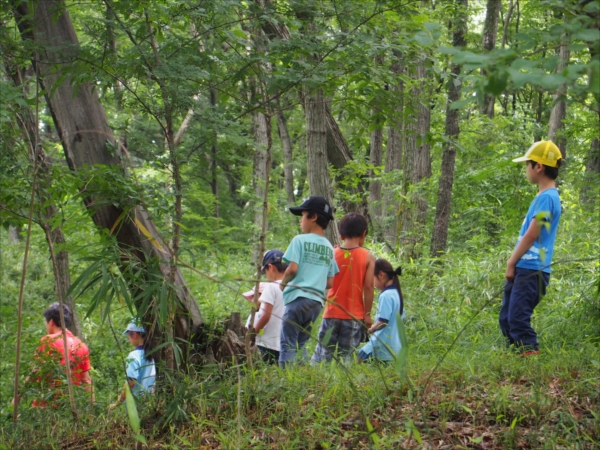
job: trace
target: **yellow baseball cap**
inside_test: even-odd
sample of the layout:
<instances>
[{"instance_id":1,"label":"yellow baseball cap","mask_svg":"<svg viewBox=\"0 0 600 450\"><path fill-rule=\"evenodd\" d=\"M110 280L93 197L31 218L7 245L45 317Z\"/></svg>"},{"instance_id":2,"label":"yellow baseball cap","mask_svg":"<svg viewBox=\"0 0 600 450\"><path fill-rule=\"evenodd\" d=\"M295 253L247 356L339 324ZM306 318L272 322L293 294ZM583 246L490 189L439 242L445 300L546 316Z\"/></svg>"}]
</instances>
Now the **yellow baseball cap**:
<instances>
[{"instance_id":1,"label":"yellow baseball cap","mask_svg":"<svg viewBox=\"0 0 600 450\"><path fill-rule=\"evenodd\" d=\"M562 155L558 147L552 141L540 141L534 143L527 151L525 155L521 157L511 160L514 162L525 162L531 160L550 167L559 167L559 162L562 158Z\"/></svg>"}]
</instances>

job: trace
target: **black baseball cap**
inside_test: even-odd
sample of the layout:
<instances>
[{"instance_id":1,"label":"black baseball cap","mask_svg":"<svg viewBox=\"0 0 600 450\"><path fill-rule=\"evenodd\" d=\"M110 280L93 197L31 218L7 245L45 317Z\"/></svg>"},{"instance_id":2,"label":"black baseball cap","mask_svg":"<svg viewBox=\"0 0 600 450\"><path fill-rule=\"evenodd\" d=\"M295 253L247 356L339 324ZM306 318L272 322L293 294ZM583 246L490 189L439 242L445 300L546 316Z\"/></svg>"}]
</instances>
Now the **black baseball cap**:
<instances>
[{"instance_id":1,"label":"black baseball cap","mask_svg":"<svg viewBox=\"0 0 600 450\"><path fill-rule=\"evenodd\" d=\"M263 258L261 271L264 275L265 270L269 264L274 264L281 263L283 260L284 253L278 250L270 250L266 252Z\"/></svg>"},{"instance_id":2,"label":"black baseball cap","mask_svg":"<svg viewBox=\"0 0 600 450\"><path fill-rule=\"evenodd\" d=\"M294 207L290 207L289 210L295 215L300 216L302 213L302 211L311 211L319 213L323 215L330 220L333 220L332 208L324 197L320 196L311 196L303 202L300 206Z\"/></svg>"}]
</instances>

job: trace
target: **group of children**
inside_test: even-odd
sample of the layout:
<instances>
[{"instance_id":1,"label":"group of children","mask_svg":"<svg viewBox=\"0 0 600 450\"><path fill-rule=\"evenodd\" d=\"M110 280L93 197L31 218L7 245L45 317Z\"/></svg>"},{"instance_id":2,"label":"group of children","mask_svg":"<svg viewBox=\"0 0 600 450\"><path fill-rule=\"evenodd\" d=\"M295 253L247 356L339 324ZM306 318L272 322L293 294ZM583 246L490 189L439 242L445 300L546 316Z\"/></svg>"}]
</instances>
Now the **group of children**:
<instances>
[{"instance_id":1,"label":"group of children","mask_svg":"<svg viewBox=\"0 0 600 450\"><path fill-rule=\"evenodd\" d=\"M325 307L312 362L330 361L334 355L344 360L352 359L356 349L358 362L369 360L391 361L399 353L401 346L398 325L404 314L404 301L399 281L400 268L394 269L388 261L374 258L363 246L368 229L366 219L358 213L349 213L340 220L338 228L343 244L334 249L323 233L333 218L331 207L324 197L313 196L297 207L289 208L292 213L299 216L302 233L293 239L285 253L275 250L268 251L264 256L262 269L269 282L259 298L260 306L254 322L258 348L269 363L278 362L282 368L296 360L298 351L306 359L306 345L314 322ZM531 317L549 282L554 245L562 208L555 182L562 162L562 153L552 141L541 141L533 144L523 156L512 161L525 163L527 180L538 187L538 192L525 217L516 246L507 263L505 292L499 319L500 327L508 346L523 356L539 354L537 336L531 325ZM375 287L381 291L374 323L371 317ZM365 329L369 336L367 343L359 349ZM250 300L255 292L251 291L244 295Z\"/></svg>"},{"instance_id":2,"label":"group of children","mask_svg":"<svg viewBox=\"0 0 600 450\"><path fill-rule=\"evenodd\" d=\"M325 198L311 195L301 206L289 208L293 214L300 216L300 226L303 234L294 237L285 253L278 250L270 250L265 253L262 264L262 271L270 283L261 283L260 304L254 323L257 346L266 362L285 368L290 363L308 359L306 347L313 324L325 306L316 349L312 357L312 362L330 361L334 356L346 361L353 358L354 353L360 346L366 331L370 338L358 353L358 362L369 360L392 361L402 347L398 331L398 322L404 311L404 303L398 277L400 269L394 269L388 261L374 258L363 246L368 230L367 220L359 213L349 213L340 220L338 228L343 244L335 249L323 234L333 217L331 207ZM374 322L371 317L375 287L381 290ZM254 290L242 294L247 299L254 299Z\"/></svg>"},{"instance_id":3,"label":"group of children","mask_svg":"<svg viewBox=\"0 0 600 450\"><path fill-rule=\"evenodd\" d=\"M300 217L301 235L294 237L285 253L278 250L268 250L263 257L262 272L269 282L260 284L259 309L253 324L258 348L266 361L273 364L278 362L282 368L300 359L307 359L306 344L310 336L312 326L325 305L317 346L311 359L315 364L335 357L346 361L354 358L355 350L358 362L371 360L392 361L402 348L398 328L404 314L404 301L398 278L402 271L383 259L376 259L363 247L368 228L366 219L361 214L349 213L340 220L338 228L343 244L334 249L323 233L333 218L331 207L324 197L313 196L297 207L290 208L291 212ZM562 159L561 151L550 140L533 143L523 157L513 160L526 163L527 180L538 186L538 192L525 217L516 246L507 263L505 294L499 318L500 327L509 347L514 349L522 356L539 354L537 336L530 323L531 317L549 282L554 244L562 209L555 182ZM56 361L66 365L65 352L69 357L73 384L82 385L93 394L88 347L67 331L67 353L64 348L59 303L53 303L44 313L47 332L36 352L36 366L30 378L57 390L61 384L48 362ZM127 383L113 408L125 400L128 386L136 396L154 391L156 369L146 336L146 329L132 322L124 332L135 349L128 355L126 371ZM63 304L63 321L69 327L72 319L71 310ZM380 290L376 314L371 318L375 288ZM368 335L367 342L360 348L365 329ZM44 407L47 401L35 401L33 406ZM254 298L254 291L242 294L249 299Z\"/></svg>"}]
</instances>

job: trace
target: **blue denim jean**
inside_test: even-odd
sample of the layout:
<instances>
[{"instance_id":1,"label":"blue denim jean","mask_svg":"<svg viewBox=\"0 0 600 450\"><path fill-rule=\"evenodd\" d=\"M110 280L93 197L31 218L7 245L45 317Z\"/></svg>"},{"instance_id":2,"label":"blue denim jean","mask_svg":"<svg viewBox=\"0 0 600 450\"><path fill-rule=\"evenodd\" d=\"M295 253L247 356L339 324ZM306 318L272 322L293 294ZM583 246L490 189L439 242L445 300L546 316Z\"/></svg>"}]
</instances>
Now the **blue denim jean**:
<instances>
[{"instance_id":1,"label":"blue denim jean","mask_svg":"<svg viewBox=\"0 0 600 450\"><path fill-rule=\"evenodd\" d=\"M503 302L499 318L499 322L502 333L507 339L507 343L526 350L538 350L537 335L530 323L533 312L541 299L545 294L550 274L528 269L516 268L514 281L506 283Z\"/></svg>"},{"instance_id":2,"label":"blue denim jean","mask_svg":"<svg viewBox=\"0 0 600 450\"><path fill-rule=\"evenodd\" d=\"M301 359L305 361L308 359L307 351L304 347L310 336L312 325L321 312L322 306L320 302L307 298L299 297L286 305L282 323L282 328L280 338L280 345L279 364L281 368L285 368L287 364L296 362L296 355L299 350L302 355Z\"/></svg>"}]
</instances>

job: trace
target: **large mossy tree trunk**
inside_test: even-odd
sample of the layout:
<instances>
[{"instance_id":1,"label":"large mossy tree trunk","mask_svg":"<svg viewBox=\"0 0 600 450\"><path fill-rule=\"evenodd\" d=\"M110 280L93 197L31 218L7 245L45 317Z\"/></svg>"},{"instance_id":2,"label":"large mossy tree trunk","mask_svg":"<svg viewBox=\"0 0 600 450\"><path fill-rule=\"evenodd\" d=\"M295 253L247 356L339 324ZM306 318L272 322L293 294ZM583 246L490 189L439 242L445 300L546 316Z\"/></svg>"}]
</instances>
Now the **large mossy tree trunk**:
<instances>
[{"instance_id":1,"label":"large mossy tree trunk","mask_svg":"<svg viewBox=\"0 0 600 450\"><path fill-rule=\"evenodd\" d=\"M458 82L461 70L460 65L452 64L451 70L452 76L448 82L448 94L446 111L445 134L447 138L447 142L444 148L442 158L442 168L439 183L435 218L430 253L433 258L446 251L451 208L452 194L454 179L455 163L457 150L456 145L460 131L459 125L460 109L452 109L452 104L460 99L461 86ZM466 45L467 22L468 18L467 14L468 0L457 0L455 4L457 9L453 23L453 46L460 49Z\"/></svg>"},{"instance_id":2,"label":"large mossy tree trunk","mask_svg":"<svg viewBox=\"0 0 600 450\"><path fill-rule=\"evenodd\" d=\"M23 40L32 42L37 50L36 58L32 58L36 69L40 75L42 86L45 91L47 103L59 136L69 168L76 171L101 165L110 167L122 173L120 154L103 108L91 83L75 85L72 75L76 69L79 42L69 15L62 0L29 3L23 1L15 6L15 15ZM133 257L144 264L153 260L159 262L160 271L166 282L172 283L176 306L173 328L175 342L189 342L192 337L198 337L203 321L198 305L188 288L172 253L142 206L137 205L123 209L120 198L101 198L102 193L96 192L94 197L86 197L85 202L94 222L100 229L114 233L125 259ZM153 311L141 312L147 317L153 317Z\"/></svg>"}]
</instances>

